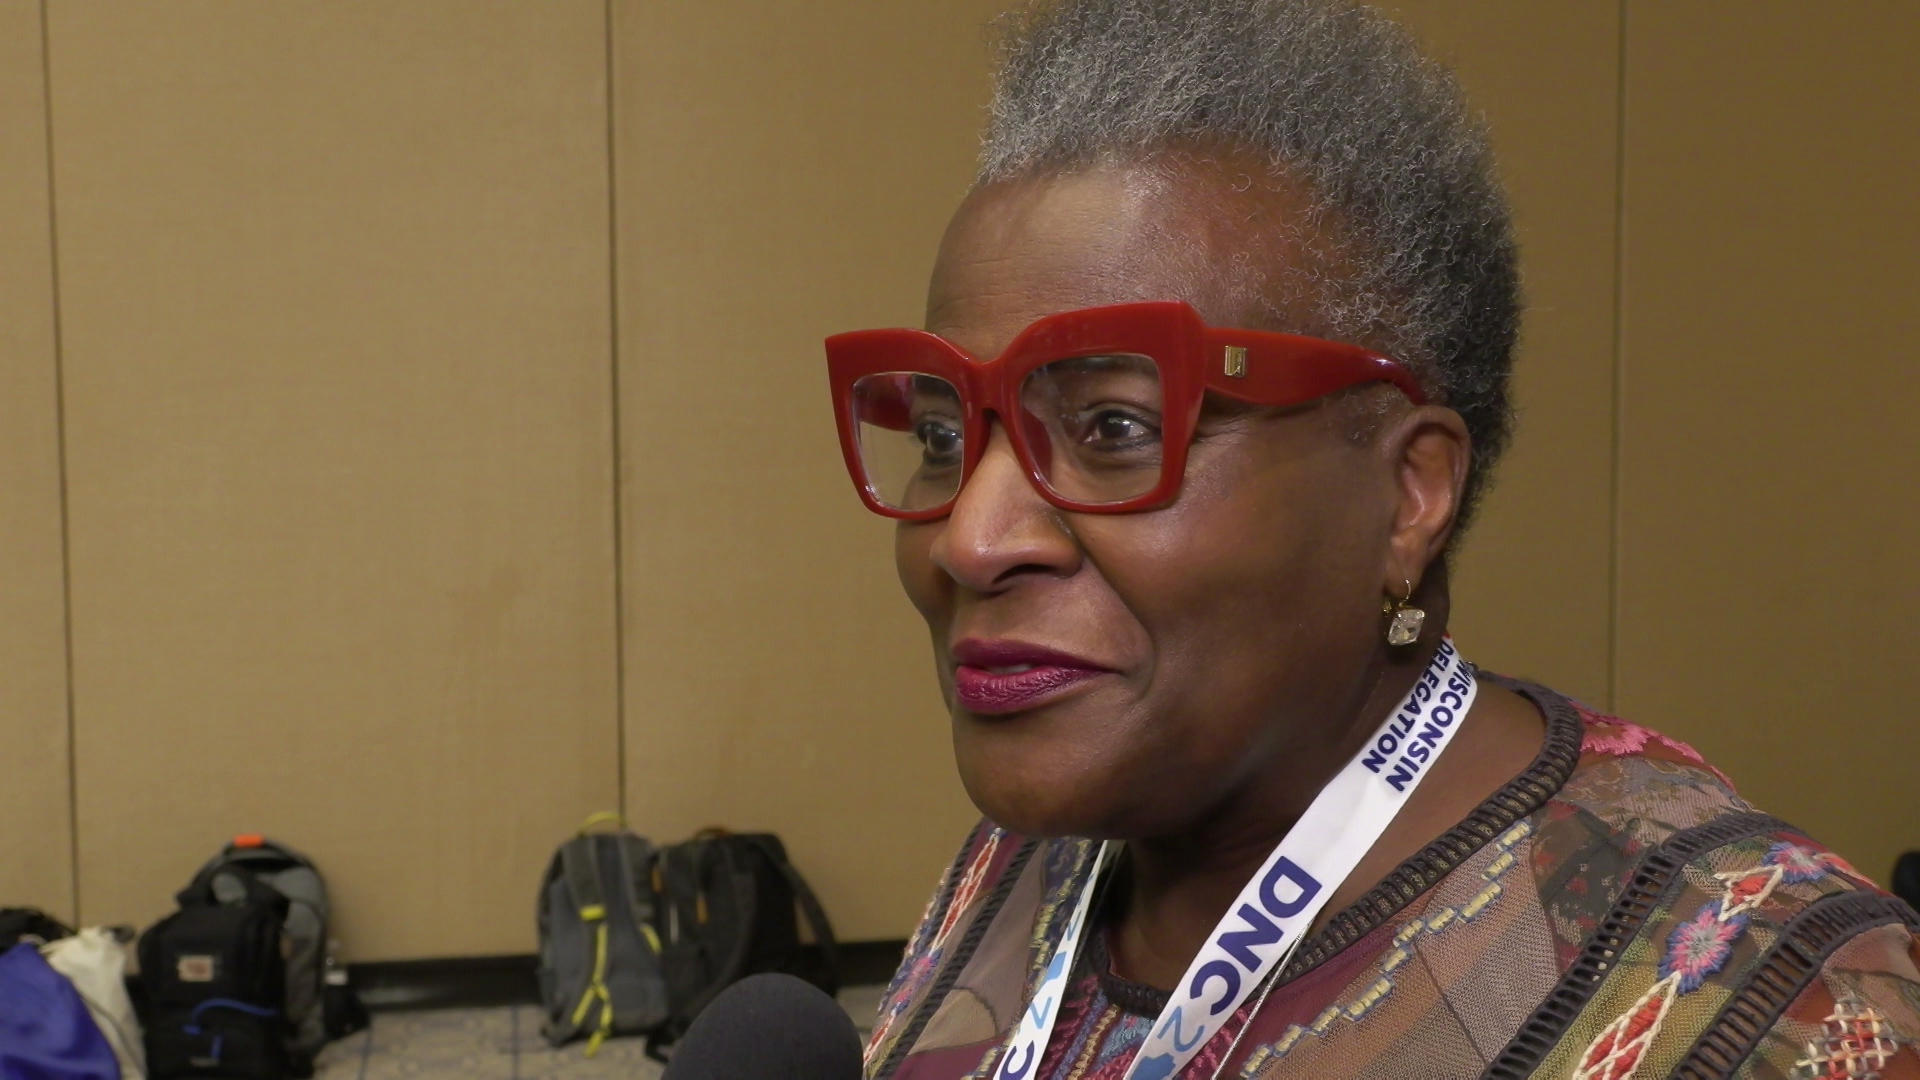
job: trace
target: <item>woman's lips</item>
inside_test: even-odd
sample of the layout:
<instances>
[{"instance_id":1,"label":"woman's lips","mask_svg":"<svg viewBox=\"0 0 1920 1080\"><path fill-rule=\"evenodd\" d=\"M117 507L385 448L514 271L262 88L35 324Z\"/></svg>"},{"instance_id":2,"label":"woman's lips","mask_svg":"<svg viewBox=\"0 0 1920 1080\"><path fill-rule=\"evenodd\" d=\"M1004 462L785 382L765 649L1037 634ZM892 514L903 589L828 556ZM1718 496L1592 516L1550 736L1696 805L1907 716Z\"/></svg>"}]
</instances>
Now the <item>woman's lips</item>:
<instances>
[{"instance_id":1,"label":"woman's lips","mask_svg":"<svg viewBox=\"0 0 1920 1080\"><path fill-rule=\"evenodd\" d=\"M954 645L953 656L956 662L954 681L956 699L962 707L979 715L1001 715L1032 708L1060 693L1109 671L1104 667L1060 651L1017 642L964 639Z\"/></svg>"}]
</instances>

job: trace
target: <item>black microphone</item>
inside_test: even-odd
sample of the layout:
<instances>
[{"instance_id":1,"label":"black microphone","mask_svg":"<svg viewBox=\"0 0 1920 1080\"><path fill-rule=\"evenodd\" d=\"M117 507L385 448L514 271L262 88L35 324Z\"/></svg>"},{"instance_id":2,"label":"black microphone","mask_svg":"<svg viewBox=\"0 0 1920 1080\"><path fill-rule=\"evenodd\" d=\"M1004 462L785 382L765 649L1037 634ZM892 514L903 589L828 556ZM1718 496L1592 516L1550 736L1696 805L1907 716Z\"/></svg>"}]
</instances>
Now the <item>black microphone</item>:
<instances>
[{"instance_id":1,"label":"black microphone","mask_svg":"<svg viewBox=\"0 0 1920 1080\"><path fill-rule=\"evenodd\" d=\"M851 1019L834 999L811 984L788 974L770 973L751 976L722 991L699 1014L672 1055L664 1080L861 1080L863 1046Z\"/></svg>"}]
</instances>

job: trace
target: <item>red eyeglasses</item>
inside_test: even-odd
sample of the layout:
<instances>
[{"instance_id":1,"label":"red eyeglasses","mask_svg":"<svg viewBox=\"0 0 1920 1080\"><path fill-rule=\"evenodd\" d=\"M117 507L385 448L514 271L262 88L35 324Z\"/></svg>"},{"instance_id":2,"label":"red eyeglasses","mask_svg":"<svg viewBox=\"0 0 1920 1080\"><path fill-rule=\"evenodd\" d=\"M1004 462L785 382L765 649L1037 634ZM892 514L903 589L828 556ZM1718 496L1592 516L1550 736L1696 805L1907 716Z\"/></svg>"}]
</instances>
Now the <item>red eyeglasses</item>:
<instances>
[{"instance_id":1,"label":"red eyeglasses","mask_svg":"<svg viewBox=\"0 0 1920 1080\"><path fill-rule=\"evenodd\" d=\"M1417 405L1426 398L1406 367L1357 346L1283 333L1209 327L1185 302L1157 301L1097 307L1050 315L1031 324L996 359L981 361L935 334L915 329L881 329L838 334L825 340L835 413L846 464L864 503L877 514L910 521L946 515L985 450L990 413L1006 427L1013 449L1037 490L1052 504L1068 511L1118 513L1154 508L1171 500L1180 489L1189 445L1206 391L1265 407L1298 404L1365 381L1389 381Z\"/></svg>"}]
</instances>

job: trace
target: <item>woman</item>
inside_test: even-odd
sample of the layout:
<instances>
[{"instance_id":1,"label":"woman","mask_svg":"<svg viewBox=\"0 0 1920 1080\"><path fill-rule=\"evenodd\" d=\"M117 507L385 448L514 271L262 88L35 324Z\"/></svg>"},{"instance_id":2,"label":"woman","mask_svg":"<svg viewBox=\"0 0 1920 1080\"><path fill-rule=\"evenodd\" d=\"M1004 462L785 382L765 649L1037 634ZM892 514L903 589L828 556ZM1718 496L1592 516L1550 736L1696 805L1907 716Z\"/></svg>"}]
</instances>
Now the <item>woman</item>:
<instances>
[{"instance_id":1,"label":"woman","mask_svg":"<svg viewBox=\"0 0 1920 1080\"><path fill-rule=\"evenodd\" d=\"M1692 749L1533 685L1474 671L1449 641L1448 558L1508 431L1505 389L1518 312L1513 240L1484 141L1448 76L1418 57L1400 33L1364 10L1297 0L1067 0L1011 24L980 179L950 224L931 282L926 329L841 334L827 343L838 420L852 476L869 508L898 520L898 572L930 628L964 785L985 816L939 889L884 1005L869 1053L870 1076L920 1080L1213 1077L1920 1076L1920 984L1912 912L1789 825L1752 810Z\"/></svg>"}]
</instances>

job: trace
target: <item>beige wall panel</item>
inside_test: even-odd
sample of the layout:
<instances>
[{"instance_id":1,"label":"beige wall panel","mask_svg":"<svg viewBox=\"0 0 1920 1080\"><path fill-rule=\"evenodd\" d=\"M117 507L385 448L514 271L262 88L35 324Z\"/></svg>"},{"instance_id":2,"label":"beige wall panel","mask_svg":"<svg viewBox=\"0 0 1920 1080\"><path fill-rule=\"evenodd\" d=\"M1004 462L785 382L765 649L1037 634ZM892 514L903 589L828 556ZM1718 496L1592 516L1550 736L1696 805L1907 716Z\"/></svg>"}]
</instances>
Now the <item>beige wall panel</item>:
<instances>
[{"instance_id":1,"label":"beige wall panel","mask_svg":"<svg viewBox=\"0 0 1920 1080\"><path fill-rule=\"evenodd\" d=\"M899 3L894 0L775 4L743 0L681 5L622 0L616 4L617 158L629 810L637 829L668 839L711 824L780 830L847 939L904 937L975 814L958 784L924 628L893 577L890 526L863 510L844 474L831 422L820 341L827 333L867 326L920 325L926 279L942 226L969 182L988 87L984 24L997 2Z\"/></svg>"},{"instance_id":2,"label":"beige wall panel","mask_svg":"<svg viewBox=\"0 0 1920 1080\"><path fill-rule=\"evenodd\" d=\"M7 746L8 773L0 791L0 869L0 905L30 904L73 918L72 835L62 555L57 370L41 22L38 0L0 0L0 293L6 310L0 321L0 746Z\"/></svg>"},{"instance_id":3,"label":"beige wall panel","mask_svg":"<svg viewBox=\"0 0 1920 1080\"><path fill-rule=\"evenodd\" d=\"M1471 657L1494 670L1534 678L1589 701L1606 702L1610 662L1611 550L1619 11L1615 2L1541 4L1527 0L1424 0L1391 5L1435 55L1458 70L1473 105L1488 116L1501 174L1513 203L1528 307L1515 369L1516 436L1460 555L1454 630Z\"/></svg>"},{"instance_id":4,"label":"beige wall panel","mask_svg":"<svg viewBox=\"0 0 1920 1080\"><path fill-rule=\"evenodd\" d=\"M1920 597L1915 476L1920 475L1915 342L1920 339L1920 137L1920 6L1901 1L1821 6L1726 1L1634 4L1628 30L1619 706L1626 715L1695 742L1757 804L1798 823L1884 881L1897 851L1920 846L1920 816L1907 775L1920 756L1920 726L1913 721L1914 617Z\"/></svg>"},{"instance_id":5,"label":"beige wall panel","mask_svg":"<svg viewBox=\"0 0 1920 1080\"><path fill-rule=\"evenodd\" d=\"M617 794L604 8L597 2L174 3L145 5L53 4L50 19L66 352L83 914L89 921L148 921L227 833L260 829L308 849L329 875L350 959L530 951L533 896L551 845Z\"/></svg>"}]
</instances>

